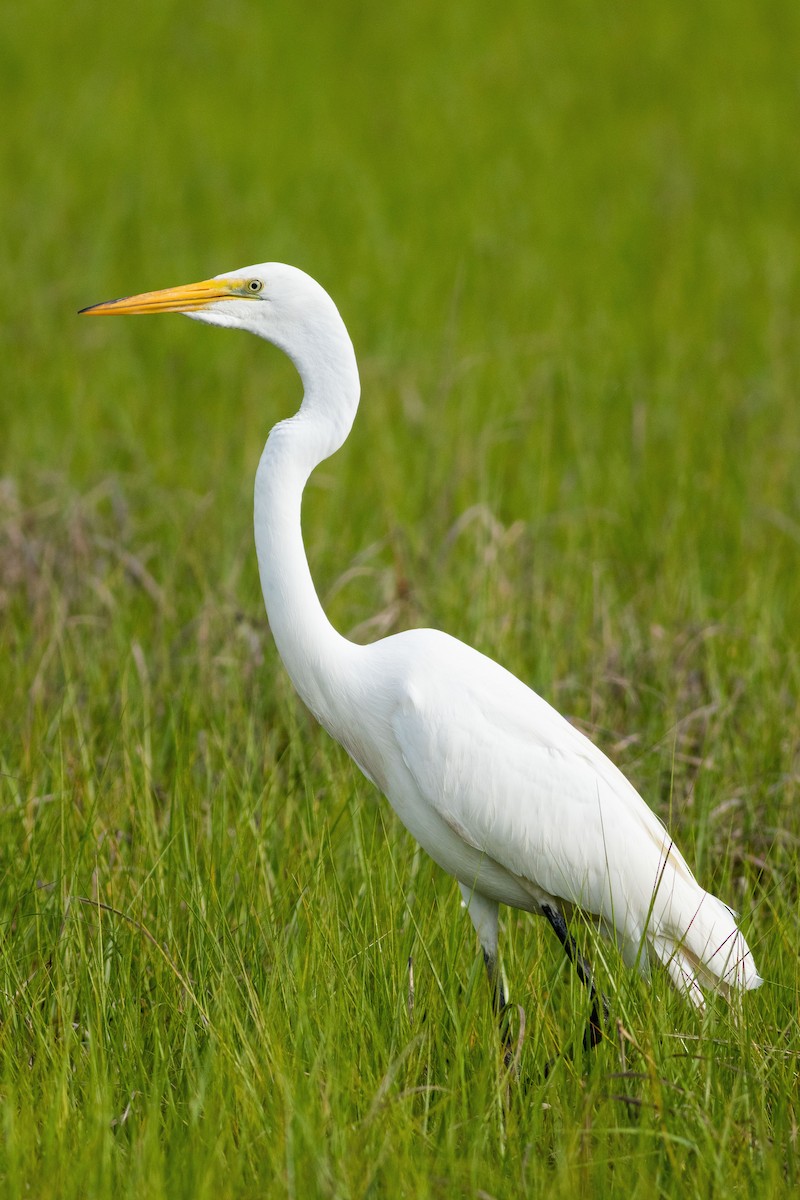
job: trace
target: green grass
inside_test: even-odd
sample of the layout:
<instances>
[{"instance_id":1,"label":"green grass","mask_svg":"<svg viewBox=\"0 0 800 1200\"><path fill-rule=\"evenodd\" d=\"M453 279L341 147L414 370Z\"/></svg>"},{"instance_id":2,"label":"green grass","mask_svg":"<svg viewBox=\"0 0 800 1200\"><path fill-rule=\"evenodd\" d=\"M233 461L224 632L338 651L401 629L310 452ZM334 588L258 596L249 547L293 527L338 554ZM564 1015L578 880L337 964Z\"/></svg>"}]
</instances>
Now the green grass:
<instances>
[{"instance_id":1,"label":"green grass","mask_svg":"<svg viewBox=\"0 0 800 1200\"><path fill-rule=\"evenodd\" d=\"M161 0L122 6L28 0L3 15L0 163L0 428L0 1193L10 1197L517 1196L742 1197L797 1194L800 697L800 301L799 10L795 3L567 3L331 5ZM329 287L350 326L362 366L364 403L348 446L313 476L304 513L309 559L332 620L361 639L420 623L443 627L498 657L591 733L668 821L705 885L736 905L766 984L736 1014L717 1002L700 1018L657 976L651 990L625 972L611 949L589 945L622 1030L589 1061L543 1070L559 1044L582 1031L587 1001L540 923L511 911L503 919L504 961L517 1013L519 1083L505 1078L475 940L456 893L290 692L262 614L250 525L252 477L269 424L290 412L300 393L290 365L261 344L180 320L79 323L75 309L106 297L186 281L265 258L296 262Z\"/></svg>"}]
</instances>

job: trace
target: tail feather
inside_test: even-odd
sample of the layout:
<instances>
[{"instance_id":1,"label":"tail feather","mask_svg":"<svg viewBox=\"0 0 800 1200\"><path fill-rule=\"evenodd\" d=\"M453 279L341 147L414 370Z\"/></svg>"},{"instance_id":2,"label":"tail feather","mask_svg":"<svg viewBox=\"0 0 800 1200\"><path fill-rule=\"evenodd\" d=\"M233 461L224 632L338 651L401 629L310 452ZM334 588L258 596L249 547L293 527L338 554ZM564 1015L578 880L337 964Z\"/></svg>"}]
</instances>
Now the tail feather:
<instances>
[{"instance_id":1,"label":"tail feather","mask_svg":"<svg viewBox=\"0 0 800 1200\"><path fill-rule=\"evenodd\" d=\"M674 984L698 1008L704 1007L703 988L718 991L730 998L734 994L759 987L763 982L756 969L753 957L730 909L721 901L695 884L695 896L681 896L685 903L677 904L674 892L659 921L653 922L647 936L653 953L665 966Z\"/></svg>"}]
</instances>

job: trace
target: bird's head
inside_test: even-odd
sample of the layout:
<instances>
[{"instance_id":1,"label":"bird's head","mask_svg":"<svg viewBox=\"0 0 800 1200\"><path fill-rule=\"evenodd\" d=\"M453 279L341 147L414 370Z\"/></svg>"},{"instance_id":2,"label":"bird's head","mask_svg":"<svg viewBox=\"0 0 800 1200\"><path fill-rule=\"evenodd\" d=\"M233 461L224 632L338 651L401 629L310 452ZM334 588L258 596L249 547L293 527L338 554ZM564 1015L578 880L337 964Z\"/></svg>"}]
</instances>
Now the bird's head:
<instances>
[{"instance_id":1,"label":"bird's head","mask_svg":"<svg viewBox=\"0 0 800 1200\"><path fill-rule=\"evenodd\" d=\"M299 347L326 340L332 333L341 338L343 325L335 305L324 289L309 276L297 268L278 263L262 263L222 274L200 282L126 297L94 305L80 311L87 315L129 315L177 312L207 323L247 330L275 344L294 358Z\"/></svg>"},{"instance_id":2,"label":"bird's head","mask_svg":"<svg viewBox=\"0 0 800 1200\"><path fill-rule=\"evenodd\" d=\"M271 342L292 359L304 383L303 410L322 414L337 432L331 444L340 445L352 423L358 403L360 387L354 350L345 326L333 301L322 287L300 269L278 263L266 263L238 269L197 283L140 294L98 304L80 311L89 315L123 315L178 312L202 322L247 330Z\"/></svg>"}]
</instances>

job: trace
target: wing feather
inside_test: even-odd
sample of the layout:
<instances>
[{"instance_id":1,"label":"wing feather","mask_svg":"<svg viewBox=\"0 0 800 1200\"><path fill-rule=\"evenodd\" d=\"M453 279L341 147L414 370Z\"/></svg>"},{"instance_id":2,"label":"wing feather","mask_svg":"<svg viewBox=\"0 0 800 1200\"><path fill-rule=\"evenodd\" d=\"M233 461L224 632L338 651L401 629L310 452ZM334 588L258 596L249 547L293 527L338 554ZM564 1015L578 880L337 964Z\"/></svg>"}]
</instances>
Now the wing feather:
<instances>
[{"instance_id":1,"label":"wing feather","mask_svg":"<svg viewBox=\"0 0 800 1200\"><path fill-rule=\"evenodd\" d=\"M704 896L661 821L607 757L545 701L497 664L453 639L440 635L426 646L422 670L410 671L392 718L393 733L404 762L424 800L473 847L534 888L595 914L606 927L616 929L627 960L636 960L648 923L654 915L658 927L674 924L669 920L678 885Z\"/></svg>"}]
</instances>

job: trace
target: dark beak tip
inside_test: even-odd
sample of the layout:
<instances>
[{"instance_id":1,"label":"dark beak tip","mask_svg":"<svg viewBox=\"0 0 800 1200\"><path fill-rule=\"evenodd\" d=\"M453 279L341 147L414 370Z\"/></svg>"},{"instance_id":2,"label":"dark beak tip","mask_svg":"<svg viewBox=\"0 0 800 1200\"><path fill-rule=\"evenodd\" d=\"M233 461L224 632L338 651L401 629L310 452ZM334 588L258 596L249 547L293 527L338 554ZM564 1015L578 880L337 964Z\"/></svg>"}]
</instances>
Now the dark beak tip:
<instances>
[{"instance_id":1,"label":"dark beak tip","mask_svg":"<svg viewBox=\"0 0 800 1200\"><path fill-rule=\"evenodd\" d=\"M123 300L128 299L127 295L107 301L99 302L85 307L78 310L77 315L81 315L89 313L99 308L107 308L118 303Z\"/></svg>"}]
</instances>

